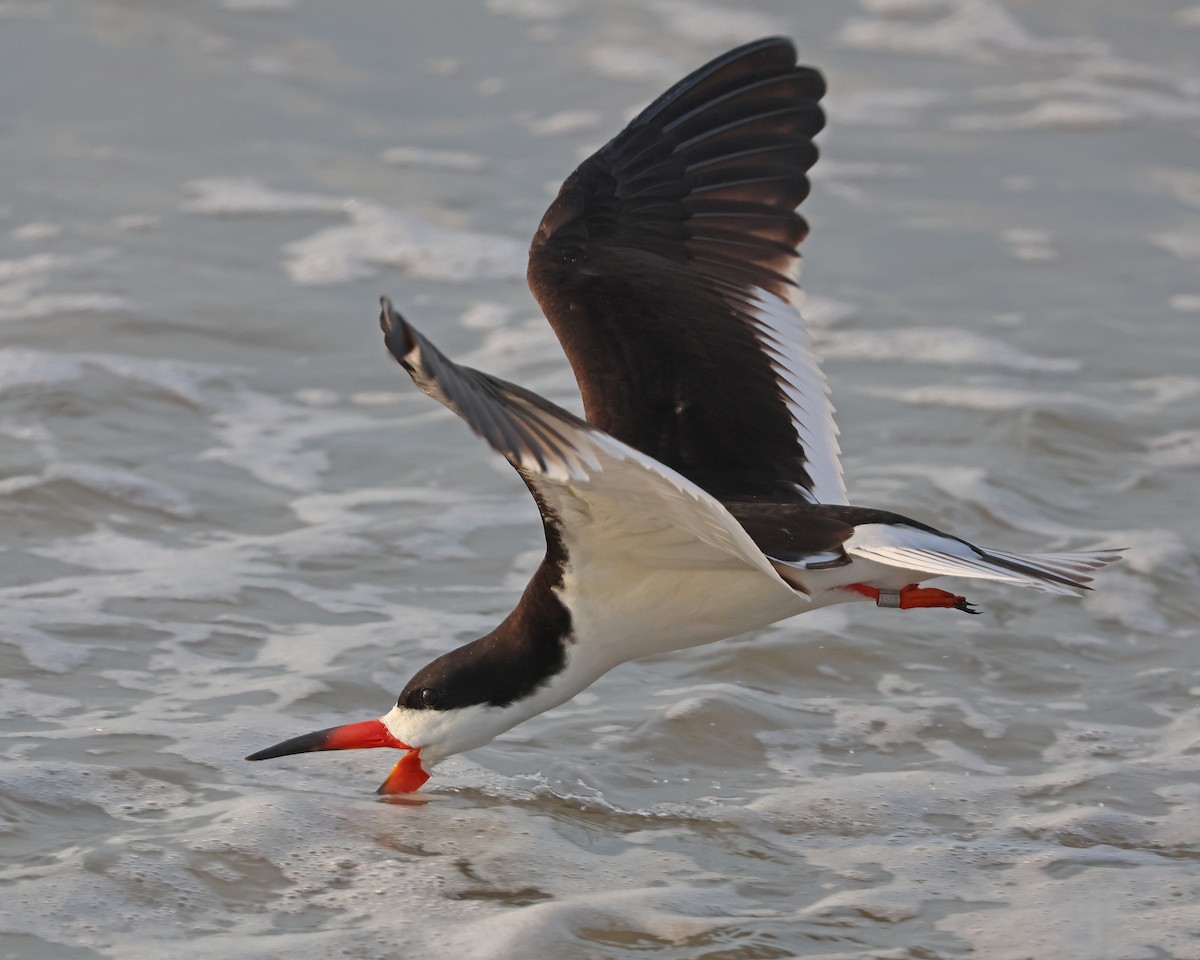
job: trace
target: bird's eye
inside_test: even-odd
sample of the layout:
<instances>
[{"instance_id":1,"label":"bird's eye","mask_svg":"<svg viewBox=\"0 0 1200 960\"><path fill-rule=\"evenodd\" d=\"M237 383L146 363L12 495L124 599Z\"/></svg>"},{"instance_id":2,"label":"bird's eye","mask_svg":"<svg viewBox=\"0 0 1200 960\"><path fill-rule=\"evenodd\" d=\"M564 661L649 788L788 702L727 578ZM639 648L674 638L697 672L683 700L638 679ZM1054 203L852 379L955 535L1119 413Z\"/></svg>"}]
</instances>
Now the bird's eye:
<instances>
[{"instance_id":1,"label":"bird's eye","mask_svg":"<svg viewBox=\"0 0 1200 960\"><path fill-rule=\"evenodd\" d=\"M428 708L436 708L440 700L440 694L436 689L427 687L421 689L419 696L420 700L422 706Z\"/></svg>"}]
</instances>

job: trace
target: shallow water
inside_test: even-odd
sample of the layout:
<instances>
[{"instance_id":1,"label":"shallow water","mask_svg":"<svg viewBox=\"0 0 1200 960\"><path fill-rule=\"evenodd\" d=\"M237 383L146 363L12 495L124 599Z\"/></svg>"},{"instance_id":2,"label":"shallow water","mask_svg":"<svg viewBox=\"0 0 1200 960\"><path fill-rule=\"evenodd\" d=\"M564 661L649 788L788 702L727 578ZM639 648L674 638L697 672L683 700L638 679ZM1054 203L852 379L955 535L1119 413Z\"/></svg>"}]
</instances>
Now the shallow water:
<instances>
[{"instance_id":1,"label":"shallow water","mask_svg":"<svg viewBox=\"0 0 1200 960\"><path fill-rule=\"evenodd\" d=\"M0 4L3 202L0 217L0 763L0 956L27 958L381 957L994 958L1200 958L1200 655L1197 651L1195 471L1200 464L1200 6L1177 3L879 0L804 4L510 0L421 6L271 0L138 4L30 0ZM383 713L416 665L492 626L509 608L541 550L536 514L516 476L396 370L379 343L376 297L385 292L450 354L577 406L572 378L522 281L526 241L561 177L669 82L724 48L769 32L788 33L831 82L804 272L813 324L835 392L851 496L1007 549L1130 546L1083 602L979 584L966 591L987 615L835 608L722 644L622 667L570 703L437 770L421 806L375 798L389 761L369 752L243 764L243 754L299 732Z\"/></svg>"}]
</instances>

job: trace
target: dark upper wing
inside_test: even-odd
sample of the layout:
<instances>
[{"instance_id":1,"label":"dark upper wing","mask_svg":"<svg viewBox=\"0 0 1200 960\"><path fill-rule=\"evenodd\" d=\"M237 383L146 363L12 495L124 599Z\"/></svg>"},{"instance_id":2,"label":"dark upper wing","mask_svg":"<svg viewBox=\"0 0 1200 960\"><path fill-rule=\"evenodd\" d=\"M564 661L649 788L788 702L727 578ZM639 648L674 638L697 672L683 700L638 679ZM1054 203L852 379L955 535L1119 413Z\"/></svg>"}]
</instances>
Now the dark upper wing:
<instances>
[{"instance_id":1,"label":"dark upper wing","mask_svg":"<svg viewBox=\"0 0 1200 960\"><path fill-rule=\"evenodd\" d=\"M818 102L826 89L819 72L797 65L792 43L776 37L743 46L706 65L669 90L568 178L540 225L531 247L529 282L574 367L589 422L683 474L718 497L794 496L798 487L819 502L845 503L831 404L799 311L797 247L808 227L794 209L810 190L806 174L818 155L812 140L825 122Z\"/></svg>"}]
</instances>

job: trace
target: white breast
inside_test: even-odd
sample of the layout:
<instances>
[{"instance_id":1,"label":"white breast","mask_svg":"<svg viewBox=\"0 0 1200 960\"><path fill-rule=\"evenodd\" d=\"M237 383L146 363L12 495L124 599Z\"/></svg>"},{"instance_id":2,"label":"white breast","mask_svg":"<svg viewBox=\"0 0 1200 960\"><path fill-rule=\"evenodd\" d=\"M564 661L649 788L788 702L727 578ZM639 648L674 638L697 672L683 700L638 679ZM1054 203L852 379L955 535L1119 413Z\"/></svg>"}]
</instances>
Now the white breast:
<instances>
[{"instance_id":1,"label":"white breast","mask_svg":"<svg viewBox=\"0 0 1200 960\"><path fill-rule=\"evenodd\" d=\"M648 567L635 562L609 562L588 572L586 584L580 582L574 570L567 571L559 596L572 615L573 645L580 648L581 659L605 670L627 661L711 642L759 628L810 609L808 601L789 590L780 590L779 581L734 560L723 566Z\"/></svg>"}]
</instances>

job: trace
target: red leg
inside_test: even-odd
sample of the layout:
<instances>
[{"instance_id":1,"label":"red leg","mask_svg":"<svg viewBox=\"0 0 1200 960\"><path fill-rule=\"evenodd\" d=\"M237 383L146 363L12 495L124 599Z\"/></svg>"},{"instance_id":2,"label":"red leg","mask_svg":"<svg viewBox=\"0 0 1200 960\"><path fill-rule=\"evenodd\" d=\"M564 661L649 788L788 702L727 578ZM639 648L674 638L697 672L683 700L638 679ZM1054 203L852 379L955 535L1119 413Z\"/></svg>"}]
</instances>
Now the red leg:
<instances>
[{"instance_id":1,"label":"red leg","mask_svg":"<svg viewBox=\"0 0 1200 960\"><path fill-rule=\"evenodd\" d=\"M881 591L877 588L859 583L844 587L874 600L877 605L902 609L931 608L951 608L972 614L980 613L963 596L957 595L935 588L924 588L914 584L906 586L897 591Z\"/></svg>"}]
</instances>

